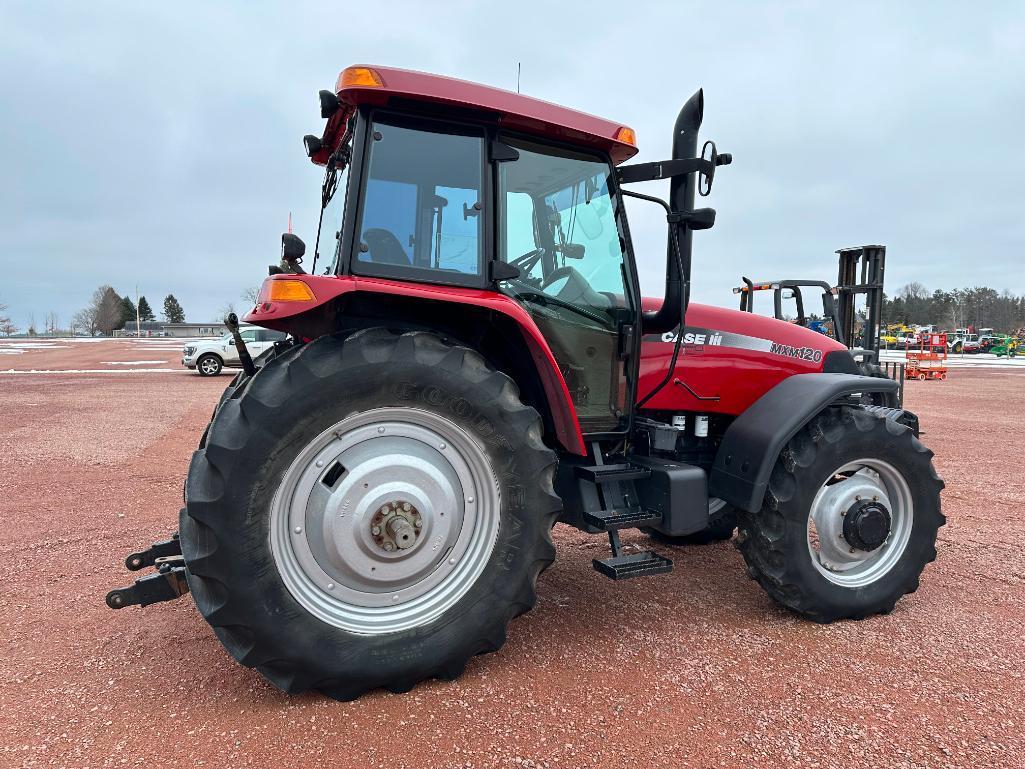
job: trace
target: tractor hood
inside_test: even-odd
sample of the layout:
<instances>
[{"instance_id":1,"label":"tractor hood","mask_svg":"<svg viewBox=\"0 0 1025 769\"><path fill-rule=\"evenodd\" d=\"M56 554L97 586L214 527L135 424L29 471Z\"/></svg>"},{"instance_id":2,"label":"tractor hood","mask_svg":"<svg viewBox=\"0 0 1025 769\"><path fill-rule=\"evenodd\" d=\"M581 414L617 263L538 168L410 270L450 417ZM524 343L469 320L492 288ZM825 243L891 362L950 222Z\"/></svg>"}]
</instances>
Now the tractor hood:
<instances>
[{"instance_id":1,"label":"tractor hood","mask_svg":"<svg viewBox=\"0 0 1025 769\"><path fill-rule=\"evenodd\" d=\"M741 413L776 384L793 375L829 372L840 373L858 373L857 365L845 346L831 338L795 324L737 310L692 303L688 307L682 341L683 346L675 377L682 385L658 391L646 408L736 415ZM648 392L663 379L671 358L678 331L674 330L659 334L644 334L638 392ZM657 306L660 299L644 299L645 307Z\"/></svg>"},{"instance_id":2,"label":"tractor hood","mask_svg":"<svg viewBox=\"0 0 1025 769\"><path fill-rule=\"evenodd\" d=\"M844 345L825 335L796 324L738 310L691 303L688 309L685 323L686 331L699 335L703 331L716 335L729 335L738 338L733 341L744 345L743 349L754 349L771 351L774 345L801 349L808 348L812 349L812 358L821 360L829 352L847 350ZM661 303L660 298L646 298L642 299L644 309L657 309ZM655 341L649 336L657 336L664 341L675 338L675 330L661 335L646 335L646 341ZM685 338L685 344L697 344ZM707 339L700 343L711 344Z\"/></svg>"}]
</instances>

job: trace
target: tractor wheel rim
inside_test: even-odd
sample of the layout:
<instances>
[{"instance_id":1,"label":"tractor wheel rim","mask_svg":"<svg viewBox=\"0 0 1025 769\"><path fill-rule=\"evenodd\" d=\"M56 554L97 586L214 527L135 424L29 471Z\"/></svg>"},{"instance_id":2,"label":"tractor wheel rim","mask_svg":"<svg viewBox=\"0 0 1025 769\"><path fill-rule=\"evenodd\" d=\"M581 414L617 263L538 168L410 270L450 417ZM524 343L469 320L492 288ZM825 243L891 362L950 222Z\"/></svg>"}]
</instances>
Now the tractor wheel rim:
<instances>
[{"instance_id":1,"label":"tractor wheel rim","mask_svg":"<svg viewBox=\"0 0 1025 769\"><path fill-rule=\"evenodd\" d=\"M832 583L850 588L865 587L884 577L897 565L907 547L913 526L914 506L909 484L902 474L890 463L876 458L866 458L847 463L830 474L813 499L809 514L808 531L808 548L814 568ZM889 525L884 542L868 550L851 541L850 521L845 535L845 517L859 511L861 505L870 505L885 511Z\"/></svg>"},{"instance_id":2,"label":"tractor wheel rim","mask_svg":"<svg viewBox=\"0 0 1025 769\"><path fill-rule=\"evenodd\" d=\"M215 361L208 358L203 361L201 365L204 372L210 374L215 373L217 369L217 365Z\"/></svg>"},{"instance_id":3,"label":"tractor wheel rim","mask_svg":"<svg viewBox=\"0 0 1025 769\"><path fill-rule=\"evenodd\" d=\"M292 596L309 612L330 625L361 634L391 633L423 625L439 617L470 590L488 563L499 532L501 503L499 486L488 456L480 444L462 427L432 412L410 408L381 408L353 415L327 429L301 450L284 475L270 506L270 533L273 556L281 578Z\"/></svg>"}]
</instances>

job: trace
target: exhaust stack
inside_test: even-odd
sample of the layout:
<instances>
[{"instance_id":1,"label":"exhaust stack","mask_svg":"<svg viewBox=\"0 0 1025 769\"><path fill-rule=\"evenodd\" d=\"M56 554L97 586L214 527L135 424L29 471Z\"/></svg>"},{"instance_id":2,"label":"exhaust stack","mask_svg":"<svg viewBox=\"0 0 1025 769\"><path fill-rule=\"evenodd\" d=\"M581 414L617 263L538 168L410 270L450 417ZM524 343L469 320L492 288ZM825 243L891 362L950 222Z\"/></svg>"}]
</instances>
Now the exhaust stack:
<instances>
[{"instance_id":1,"label":"exhaust stack","mask_svg":"<svg viewBox=\"0 0 1025 769\"><path fill-rule=\"evenodd\" d=\"M681 311L689 300L693 229L684 222L669 224L676 229L683 271L677 262L672 240L675 233L670 229L667 245L666 287L664 303L657 311L645 313L642 324L644 333L663 333L674 329L683 323ZM698 133L703 119L703 90L699 89L682 107L675 122L672 158L676 160L692 158L697 154ZM693 210L697 180L696 173L686 173L671 177L669 202L673 213L677 214Z\"/></svg>"}]
</instances>

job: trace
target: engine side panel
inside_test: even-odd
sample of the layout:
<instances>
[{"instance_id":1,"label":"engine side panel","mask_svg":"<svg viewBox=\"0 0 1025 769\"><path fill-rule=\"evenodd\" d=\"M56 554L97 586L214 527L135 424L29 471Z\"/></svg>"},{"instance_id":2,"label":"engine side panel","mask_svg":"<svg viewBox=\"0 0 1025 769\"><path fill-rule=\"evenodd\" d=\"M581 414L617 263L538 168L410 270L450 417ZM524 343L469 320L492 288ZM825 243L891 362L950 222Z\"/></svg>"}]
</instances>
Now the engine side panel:
<instances>
[{"instance_id":1,"label":"engine side panel","mask_svg":"<svg viewBox=\"0 0 1025 769\"><path fill-rule=\"evenodd\" d=\"M692 303L688 309L684 333L684 341L672 380L644 407L648 409L690 411L739 415L781 381L793 375L822 372L827 354L836 351L846 351L845 347L827 336L790 323L741 311ZM660 335L646 335L643 340L638 398L642 398L662 381L670 362L676 338L676 331ZM645 309L656 309L660 300L645 300Z\"/></svg>"}]
</instances>

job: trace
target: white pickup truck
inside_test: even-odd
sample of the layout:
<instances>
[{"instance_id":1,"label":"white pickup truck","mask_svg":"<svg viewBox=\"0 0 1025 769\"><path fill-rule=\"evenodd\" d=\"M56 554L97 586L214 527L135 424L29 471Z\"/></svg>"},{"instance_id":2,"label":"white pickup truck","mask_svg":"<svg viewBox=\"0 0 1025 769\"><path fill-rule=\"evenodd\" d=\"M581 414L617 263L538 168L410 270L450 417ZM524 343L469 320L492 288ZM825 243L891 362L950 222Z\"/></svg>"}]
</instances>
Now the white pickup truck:
<instances>
[{"instance_id":1,"label":"white pickup truck","mask_svg":"<svg viewBox=\"0 0 1025 769\"><path fill-rule=\"evenodd\" d=\"M240 368L241 364L235 345L234 340L230 334L226 334L220 338L190 342L183 349L182 364L188 368L197 370L201 376L217 376L225 367ZM278 341L284 340L287 335L281 332L250 326L240 328L240 334L250 355L254 359Z\"/></svg>"}]
</instances>

